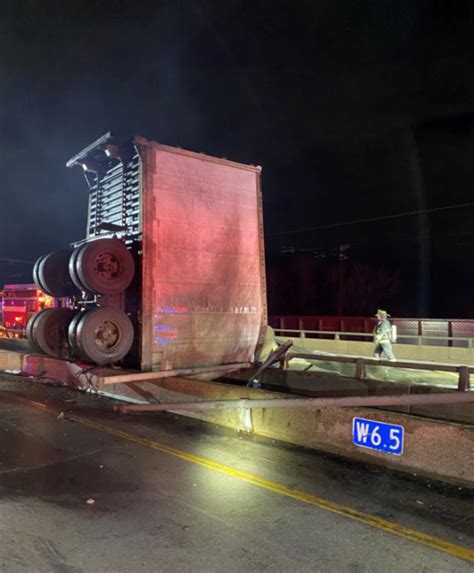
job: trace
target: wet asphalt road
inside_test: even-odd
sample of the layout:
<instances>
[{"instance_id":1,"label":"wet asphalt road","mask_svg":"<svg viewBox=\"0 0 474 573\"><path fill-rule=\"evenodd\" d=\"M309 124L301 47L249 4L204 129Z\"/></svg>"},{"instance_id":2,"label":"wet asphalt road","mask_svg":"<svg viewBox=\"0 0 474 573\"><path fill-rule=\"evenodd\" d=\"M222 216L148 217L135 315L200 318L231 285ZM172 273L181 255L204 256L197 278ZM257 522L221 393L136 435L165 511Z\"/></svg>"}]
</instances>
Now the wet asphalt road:
<instances>
[{"instance_id":1,"label":"wet asphalt road","mask_svg":"<svg viewBox=\"0 0 474 573\"><path fill-rule=\"evenodd\" d=\"M473 563L322 508L245 480L247 474L345 506L472 550L474 546L473 492L419 479L257 439L170 414L119 416L111 412L112 400L5 376L0 378L0 571L49 571L53 572L104 571L226 571L318 571L325 572L402 571L445 572L472 571ZM221 464L247 473L223 470Z\"/></svg>"}]
</instances>

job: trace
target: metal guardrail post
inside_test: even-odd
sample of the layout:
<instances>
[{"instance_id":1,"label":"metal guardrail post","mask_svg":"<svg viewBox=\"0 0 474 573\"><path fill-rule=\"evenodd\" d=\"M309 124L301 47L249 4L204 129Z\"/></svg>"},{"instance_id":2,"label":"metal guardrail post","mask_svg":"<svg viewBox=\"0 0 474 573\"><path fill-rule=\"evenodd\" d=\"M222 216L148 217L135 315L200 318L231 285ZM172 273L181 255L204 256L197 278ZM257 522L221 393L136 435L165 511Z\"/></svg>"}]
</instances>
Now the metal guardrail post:
<instances>
[{"instance_id":1,"label":"metal guardrail post","mask_svg":"<svg viewBox=\"0 0 474 573\"><path fill-rule=\"evenodd\" d=\"M465 366L459 366L458 369L459 372L458 391L465 391L469 389L470 387L470 378L469 367Z\"/></svg>"},{"instance_id":2,"label":"metal guardrail post","mask_svg":"<svg viewBox=\"0 0 474 573\"><path fill-rule=\"evenodd\" d=\"M361 358L357 358L356 363L356 370L355 375L356 379L361 380L365 379L365 365L366 367L365 361Z\"/></svg>"},{"instance_id":3,"label":"metal guardrail post","mask_svg":"<svg viewBox=\"0 0 474 573\"><path fill-rule=\"evenodd\" d=\"M304 325L303 320L304 319L300 318L298 320L298 328L300 331L300 338L304 338Z\"/></svg>"},{"instance_id":4,"label":"metal guardrail post","mask_svg":"<svg viewBox=\"0 0 474 573\"><path fill-rule=\"evenodd\" d=\"M335 341L339 341L340 339L340 334L339 332L335 332L335 336L334 339Z\"/></svg>"}]
</instances>

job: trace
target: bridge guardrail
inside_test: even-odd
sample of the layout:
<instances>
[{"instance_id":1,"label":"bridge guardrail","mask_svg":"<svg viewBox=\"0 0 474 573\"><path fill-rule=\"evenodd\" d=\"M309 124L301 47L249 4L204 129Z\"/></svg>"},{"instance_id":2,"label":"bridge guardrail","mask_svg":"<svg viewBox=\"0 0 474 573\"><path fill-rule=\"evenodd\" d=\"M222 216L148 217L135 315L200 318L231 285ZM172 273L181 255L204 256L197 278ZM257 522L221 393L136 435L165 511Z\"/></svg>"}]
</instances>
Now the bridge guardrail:
<instances>
[{"instance_id":1,"label":"bridge guardrail","mask_svg":"<svg viewBox=\"0 0 474 573\"><path fill-rule=\"evenodd\" d=\"M457 391L464 391L470 390L470 376L474 371L474 367L462 365L456 365L425 363L419 363L400 361L395 362L370 358L342 356L334 356L317 354L301 353L287 353L281 364L284 369L288 368L288 363L293 359L297 358L309 360L354 364L356 368L355 377L360 380L365 379L366 369L367 366L384 366L394 368L434 371L459 373Z\"/></svg>"},{"instance_id":2,"label":"bridge guardrail","mask_svg":"<svg viewBox=\"0 0 474 573\"><path fill-rule=\"evenodd\" d=\"M279 329L281 328L275 328L275 333L278 337L279 333L285 334L294 333L298 335L292 337L305 339L309 333L309 335L317 335L332 336L334 340L343 340L346 338L366 338L372 341L373 335L372 333L357 332L349 332L321 330ZM432 335L412 335L402 334L397 336L397 343L402 344L404 340L416 340L416 345L436 346L436 344L429 344L429 340L459 342L466 343L463 347L471 349L474 347L473 338L471 337L446 336Z\"/></svg>"}]
</instances>

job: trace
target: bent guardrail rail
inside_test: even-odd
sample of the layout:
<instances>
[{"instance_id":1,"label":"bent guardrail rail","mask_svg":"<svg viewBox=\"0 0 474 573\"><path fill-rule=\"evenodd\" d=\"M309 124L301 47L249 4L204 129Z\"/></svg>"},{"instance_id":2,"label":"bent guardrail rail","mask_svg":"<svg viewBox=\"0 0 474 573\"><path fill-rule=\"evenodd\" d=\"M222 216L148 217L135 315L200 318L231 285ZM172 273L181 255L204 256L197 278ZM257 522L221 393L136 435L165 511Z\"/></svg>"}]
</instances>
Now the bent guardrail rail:
<instances>
[{"instance_id":1,"label":"bent guardrail rail","mask_svg":"<svg viewBox=\"0 0 474 573\"><path fill-rule=\"evenodd\" d=\"M347 332L343 331L287 329L275 328L275 333L278 337L281 334L286 334L291 336L291 333L298 335L291 337L304 339L309 335L328 336L335 340L341 340L345 338L366 338L370 340L373 338L373 333L363 332ZM399 334L397 338L397 343L403 344L403 340L415 340L417 345L436 346L436 344L430 344L429 341L436 341L459 342L465 343L464 347L470 349L474 347L474 338L470 337L449 336L429 335L417 335Z\"/></svg>"},{"instance_id":2,"label":"bent guardrail rail","mask_svg":"<svg viewBox=\"0 0 474 573\"><path fill-rule=\"evenodd\" d=\"M465 391L470 389L470 374L474 371L474 367L463 365L454 365L434 363L426 363L399 361L394 362L369 358L342 356L333 356L325 354L295 353L287 353L283 362L283 367L288 369L288 363L293 359L297 358L309 360L354 364L356 368L355 374L355 378L361 380L365 378L366 370L366 366L385 366L395 368L400 368L418 370L449 372L459 374L457 391Z\"/></svg>"}]
</instances>

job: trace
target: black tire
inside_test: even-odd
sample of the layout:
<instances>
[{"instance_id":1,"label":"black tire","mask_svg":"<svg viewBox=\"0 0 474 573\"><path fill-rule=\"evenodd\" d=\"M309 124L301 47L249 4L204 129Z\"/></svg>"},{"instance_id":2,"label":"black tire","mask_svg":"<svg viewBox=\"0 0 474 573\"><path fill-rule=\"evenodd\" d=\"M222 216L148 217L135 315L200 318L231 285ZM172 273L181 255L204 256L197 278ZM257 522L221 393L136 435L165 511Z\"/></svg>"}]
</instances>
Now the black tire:
<instances>
[{"instance_id":1,"label":"black tire","mask_svg":"<svg viewBox=\"0 0 474 573\"><path fill-rule=\"evenodd\" d=\"M47 255L41 255L37 260L34 265L32 273L33 279L33 281L38 288L39 289L43 292L44 292L44 285L42 285L39 278L38 271L39 267L43 260Z\"/></svg>"},{"instance_id":2,"label":"black tire","mask_svg":"<svg viewBox=\"0 0 474 573\"><path fill-rule=\"evenodd\" d=\"M79 277L77 270L77 260L80 252L88 244L84 244L74 249L70 256L68 266L68 271L71 279L79 291L85 291L86 289L82 283Z\"/></svg>"},{"instance_id":3,"label":"black tire","mask_svg":"<svg viewBox=\"0 0 474 573\"><path fill-rule=\"evenodd\" d=\"M39 284L43 286L43 293L57 298L71 296L77 293L77 289L70 276L68 267L71 251L67 249L63 250L50 253L42 258L37 269L37 275Z\"/></svg>"},{"instance_id":4,"label":"black tire","mask_svg":"<svg viewBox=\"0 0 474 573\"><path fill-rule=\"evenodd\" d=\"M119 361L130 351L134 337L134 329L129 317L122 311L111 308L95 308L84 313L76 325L75 332L70 334L76 337L74 345L79 349L81 356L86 360L99 365L112 364Z\"/></svg>"},{"instance_id":5,"label":"black tire","mask_svg":"<svg viewBox=\"0 0 474 573\"><path fill-rule=\"evenodd\" d=\"M43 353L56 358L68 358L70 354L67 337L68 328L71 321L76 313L74 310L65 308L49 308L41 311L36 315L34 320L31 325L31 337L35 344Z\"/></svg>"},{"instance_id":6,"label":"black tire","mask_svg":"<svg viewBox=\"0 0 474 573\"><path fill-rule=\"evenodd\" d=\"M79 311L73 318L69 325L67 334L67 338L70 349L73 355L78 358L83 360L87 360L80 348L78 344L76 333L77 327L79 323L82 319L86 311Z\"/></svg>"},{"instance_id":7,"label":"black tire","mask_svg":"<svg viewBox=\"0 0 474 573\"><path fill-rule=\"evenodd\" d=\"M96 294L113 295L122 292L130 285L135 273L135 265L133 257L123 242L118 239L100 239L87 243L81 247L76 256L74 266L80 283L85 291Z\"/></svg>"},{"instance_id":8,"label":"black tire","mask_svg":"<svg viewBox=\"0 0 474 573\"><path fill-rule=\"evenodd\" d=\"M34 333L34 325L40 313L35 313L37 314L32 315L29 320L26 327L26 337L30 347L33 353L42 353L41 349L36 341Z\"/></svg>"}]
</instances>

